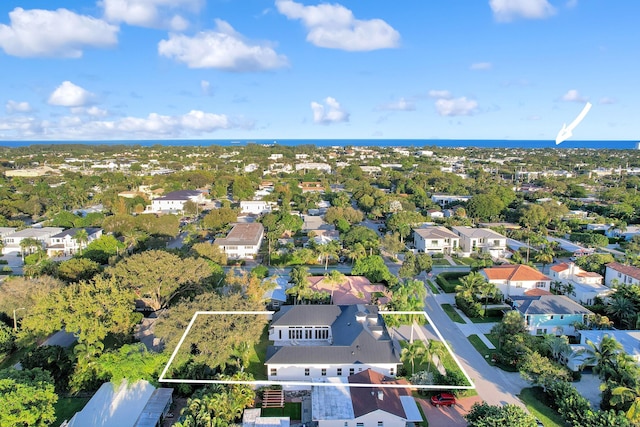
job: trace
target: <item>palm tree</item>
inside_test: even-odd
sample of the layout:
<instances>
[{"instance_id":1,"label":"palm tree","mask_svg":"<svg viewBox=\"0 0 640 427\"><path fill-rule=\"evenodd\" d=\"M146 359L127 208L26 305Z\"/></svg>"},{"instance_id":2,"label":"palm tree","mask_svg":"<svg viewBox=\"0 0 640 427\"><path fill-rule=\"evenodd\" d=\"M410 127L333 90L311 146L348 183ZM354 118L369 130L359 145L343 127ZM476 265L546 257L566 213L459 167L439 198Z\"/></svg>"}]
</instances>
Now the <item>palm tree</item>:
<instances>
[{"instance_id":1,"label":"palm tree","mask_svg":"<svg viewBox=\"0 0 640 427\"><path fill-rule=\"evenodd\" d=\"M351 260L353 266L355 260L365 257L367 255L367 251L363 244L359 242L358 242L353 245L353 247L347 250L348 256Z\"/></svg>"},{"instance_id":2,"label":"palm tree","mask_svg":"<svg viewBox=\"0 0 640 427\"><path fill-rule=\"evenodd\" d=\"M488 301L490 297L493 298L498 294L499 290L495 284L485 280L484 280L477 285L477 290L480 295L480 298L484 300L484 313L483 317L486 317Z\"/></svg>"},{"instance_id":3,"label":"palm tree","mask_svg":"<svg viewBox=\"0 0 640 427\"><path fill-rule=\"evenodd\" d=\"M622 386L615 387L611 392L613 397L614 396L618 397L623 403L632 399L632 403L626 413L626 417L633 425L637 425L640 421L640 384L635 384L635 388L630 388Z\"/></svg>"},{"instance_id":4,"label":"palm tree","mask_svg":"<svg viewBox=\"0 0 640 427\"><path fill-rule=\"evenodd\" d=\"M83 245L87 243L89 239L88 233L87 233L86 229L80 229L78 230L77 230L73 238L75 240L79 247L79 251L80 253L83 249Z\"/></svg>"},{"instance_id":5,"label":"palm tree","mask_svg":"<svg viewBox=\"0 0 640 427\"><path fill-rule=\"evenodd\" d=\"M311 291L309 287L310 283L308 278L309 276L309 271L307 267L300 266L296 266L291 270L290 275L290 281L295 285L286 291L289 294L296 294L296 302L299 302L303 299L309 296Z\"/></svg>"},{"instance_id":6,"label":"palm tree","mask_svg":"<svg viewBox=\"0 0 640 427\"><path fill-rule=\"evenodd\" d=\"M412 375L415 373L415 361L423 358L426 351L426 348L424 342L419 340L412 343L408 343L406 347L402 349L401 354L401 360L403 363L410 362L412 369L411 371Z\"/></svg>"},{"instance_id":7,"label":"palm tree","mask_svg":"<svg viewBox=\"0 0 640 427\"><path fill-rule=\"evenodd\" d=\"M337 241L333 240L325 244L317 245L316 249L321 256L324 260L325 267L325 271L327 270L330 257L336 257L339 252L339 247Z\"/></svg>"},{"instance_id":8,"label":"palm tree","mask_svg":"<svg viewBox=\"0 0 640 427\"><path fill-rule=\"evenodd\" d=\"M25 256L25 252L29 251L28 252L29 254L33 253L34 247L37 251L38 248L42 249L42 245L41 242L34 238L25 238L20 241L21 252L22 254L22 260L24 263Z\"/></svg>"},{"instance_id":9,"label":"palm tree","mask_svg":"<svg viewBox=\"0 0 640 427\"><path fill-rule=\"evenodd\" d=\"M426 345L422 361L427 363L427 372L430 373L431 367L433 363L433 358L437 357L439 362L443 358L446 353L444 346L438 341L430 339Z\"/></svg>"},{"instance_id":10,"label":"palm tree","mask_svg":"<svg viewBox=\"0 0 640 427\"><path fill-rule=\"evenodd\" d=\"M472 272L464 277L460 279L460 285L456 286L455 290L460 293L464 296L469 297L473 297L477 291L478 287L481 283L485 281L484 277L480 273L476 272Z\"/></svg>"},{"instance_id":11,"label":"palm tree","mask_svg":"<svg viewBox=\"0 0 640 427\"><path fill-rule=\"evenodd\" d=\"M551 353L553 359L557 361L563 356L565 356L571 352L571 348L569 344L567 336L557 336L549 334L550 335L545 336L545 343L547 347Z\"/></svg>"},{"instance_id":12,"label":"palm tree","mask_svg":"<svg viewBox=\"0 0 640 427\"><path fill-rule=\"evenodd\" d=\"M595 364L593 371L598 374L601 379L605 381L615 372L616 366L616 359L619 353L622 349L622 345L611 336L605 333L598 345L590 340L586 340L589 347L586 351L588 355L584 362L585 365Z\"/></svg>"},{"instance_id":13,"label":"palm tree","mask_svg":"<svg viewBox=\"0 0 640 427\"><path fill-rule=\"evenodd\" d=\"M555 256L555 252L552 246L547 244L542 249L538 251L534 258L536 262L542 263L542 270L544 271L545 266L552 263Z\"/></svg>"},{"instance_id":14,"label":"palm tree","mask_svg":"<svg viewBox=\"0 0 640 427\"><path fill-rule=\"evenodd\" d=\"M635 321L637 313L634 304L632 300L622 295L616 295L610 302L610 304L605 308L606 313L618 322L622 326L628 328L632 327L632 322Z\"/></svg>"}]
</instances>

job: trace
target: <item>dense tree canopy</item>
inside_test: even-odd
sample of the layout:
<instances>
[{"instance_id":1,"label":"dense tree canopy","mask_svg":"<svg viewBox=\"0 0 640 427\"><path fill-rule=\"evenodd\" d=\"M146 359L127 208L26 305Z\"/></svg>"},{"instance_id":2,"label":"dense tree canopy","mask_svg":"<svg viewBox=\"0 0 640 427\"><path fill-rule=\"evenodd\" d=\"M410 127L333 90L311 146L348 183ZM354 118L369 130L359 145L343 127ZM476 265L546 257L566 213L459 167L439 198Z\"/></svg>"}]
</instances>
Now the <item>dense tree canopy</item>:
<instances>
[{"instance_id":1,"label":"dense tree canopy","mask_svg":"<svg viewBox=\"0 0 640 427\"><path fill-rule=\"evenodd\" d=\"M51 376L48 372L38 368L18 370L12 368L10 369L0 370L0 414L0 427L14 427L18 426L31 427L47 427L56 420L54 406L58 399Z\"/></svg>"},{"instance_id":2,"label":"dense tree canopy","mask_svg":"<svg viewBox=\"0 0 640 427\"><path fill-rule=\"evenodd\" d=\"M204 363L210 367L215 368L228 362L232 356L233 348L243 341L252 345L258 341L267 320L265 316L255 315L230 314L224 315L199 315L181 347L173 367L175 369L189 360ZM200 294L192 300L186 300L167 309L160 316L156 325L155 332L156 336L162 340L167 351L173 351L196 311L264 311L264 306L259 303L252 303L239 294L231 294L225 297L214 293Z\"/></svg>"},{"instance_id":3,"label":"dense tree canopy","mask_svg":"<svg viewBox=\"0 0 640 427\"><path fill-rule=\"evenodd\" d=\"M148 302L151 308L157 310L167 307L174 299L186 294L199 293L206 289L206 280L212 276L213 272L209 265L203 259L183 258L168 252L157 250L150 250L124 259L114 266L107 269L105 273L115 279L122 287L130 289L138 296Z\"/></svg>"}]
</instances>

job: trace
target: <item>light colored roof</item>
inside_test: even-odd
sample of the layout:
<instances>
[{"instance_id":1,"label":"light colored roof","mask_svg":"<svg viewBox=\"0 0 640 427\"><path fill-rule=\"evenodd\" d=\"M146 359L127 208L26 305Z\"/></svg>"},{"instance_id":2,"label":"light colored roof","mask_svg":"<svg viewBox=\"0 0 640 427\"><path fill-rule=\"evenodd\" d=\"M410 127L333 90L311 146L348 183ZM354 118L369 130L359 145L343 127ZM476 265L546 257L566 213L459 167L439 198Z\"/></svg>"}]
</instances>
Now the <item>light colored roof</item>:
<instances>
[{"instance_id":1,"label":"light colored roof","mask_svg":"<svg viewBox=\"0 0 640 427\"><path fill-rule=\"evenodd\" d=\"M580 314L587 315L594 313L564 295L550 295L532 296L525 295L521 296L509 296L516 304L519 311L525 315L536 315L538 314L561 315Z\"/></svg>"},{"instance_id":2,"label":"light colored roof","mask_svg":"<svg viewBox=\"0 0 640 427\"><path fill-rule=\"evenodd\" d=\"M349 420L354 418L354 413L348 386L346 386L347 379L343 377L341 378L324 378L326 382L334 383L336 386L324 386L312 387L312 416L313 420Z\"/></svg>"},{"instance_id":3,"label":"light colored roof","mask_svg":"<svg viewBox=\"0 0 640 427\"><path fill-rule=\"evenodd\" d=\"M527 265L518 264L516 265L505 265L486 268L482 270L489 280L529 281L551 281L550 278L537 270Z\"/></svg>"},{"instance_id":4,"label":"light colored roof","mask_svg":"<svg viewBox=\"0 0 640 427\"><path fill-rule=\"evenodd\" d=\"M580 330L581 342L586 342L587 339L597 345L606 334L612 337L619 343L622 345L624 351L631 356L638 360L640 359L640 330Z\"/></svg>"},{"instance_id":5,"label":"light colored roof","mask_svg":"<svg viewBox=\"0 0 640 427\"><path fill-rule=\"evenodd\" d=\"M457 234L466 236L470 238L481 238L502 239L506 239L506 237L490 229L486 228L475 228L467 226L455 226L451 229Z\"/></svg>"},{"instance_id":6,"label":"light colored roof","mask_svg":"<svg viewBox=\"0 0 640 427\"><path fill-rule=\"evenodd\" d=\"M156 427L165 410L172 401L173 388L157 388L152 394L139 416L134 427Z\"/></svg>"},{"instance_id":7,"label":"light colored roof","mask_svg":"<svg viewBox=\"0 0 640 427\"><path fill-rule=\"evenodd\" d=\"M459 236L454 233L446 228L441 226L434 226L436 227L418 228L414 229L414 232L419 235L424 239L443 239L452 238L459 239Z\"/></svg>"},{"instance_id":8,"label":"light colored roof","mask_svg":"<svg viewBox=\"0 0 640 427\"><path fill-rule=\"evenodd\" d=\"M81 411L77 412L69 422L68 427L109 427L113 426L124 427L133 427L135 423L155 389L149 382L142 380L129 385L125 379L118 385L109 382L103 384Z\"/></svg>"},{"instance_id":9,"label":"light colored roof","mask_svg":"<svg viewBox=\"0 0 640 427\"><path fill-rule=\"evenodd\" d=\"M606 267L614 270L626 275L635 279L640 280L640 268L635 267L633 266L625 265L615 262L606 264Z\"/></svg>"},{"instance_id":10,"label":"light colored roof","mask_svg":"<svg viewBox=\"0 0 640 427\"><path fill-rule=\"evenodd\" d=\"M6 236L7 237L30 238L40 238L59 233L63 231L64 229L60 227L43 227L41 228L29 228L21 230Z\"/></svg>"},{"instance_id":11,"label":"light colored roof","mask_svg":"<svg viewBox=\"0 0 640 427\"><path fill-rule=\"evenodd\" d=\"M251 245L257 245L259 242L264 229L261 223L237 223L229 233L226 238L216 238L213 245L242 245L246 246Z\"/></svg>"},{"instance_id":12,"label":"light colored roof","mask_svg":"<svg viewBox=\"0 0 640 427\"><path fill-rule=\"evenodd\" d=\"M190 200L195 197L200 196L202 193L196 190L180 190L165 194L165 195L153 200L170 200L185 201Z\"/></svg>"},{"instance_id":13,"label":"light colored roof","mask_svg":"<svg viewBox=\"0 0 640 427\"><path fill-rule=\"evenodd\" d=\"M284 302L287 300L286 290L292 287L294 284L289 283L287 279L280 276L276 275L264 279L263 282L270 282L275 283L275 287L266 291L264 295L264 300L272 300Z\"/></svg>"}]
</instances>

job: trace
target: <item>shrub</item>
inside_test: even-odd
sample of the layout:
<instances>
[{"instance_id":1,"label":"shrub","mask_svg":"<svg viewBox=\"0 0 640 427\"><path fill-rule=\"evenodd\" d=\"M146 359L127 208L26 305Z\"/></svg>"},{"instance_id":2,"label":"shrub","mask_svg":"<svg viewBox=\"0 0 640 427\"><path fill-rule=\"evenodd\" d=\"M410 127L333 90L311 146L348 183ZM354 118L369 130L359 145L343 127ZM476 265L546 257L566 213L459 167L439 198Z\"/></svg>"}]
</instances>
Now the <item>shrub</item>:
<instances>
[{"instance_id":1,"label":"shrub","mask_svg":"<svg viewBox=\"0 0 640 427\"><path fill-rule=\"evenodd\" d=\"M466 298L459 294L456 294L455 300L457 307L465 313L469 317L480 317L482 312L482 305L478 302L477 302L472 298Z\"/></svg>"},{"instance_id":2,"label":"shrub","mask_svg":"<svg viewBox=\"0 0 640 427\"><path fill-rule=\"evenodd\" d=\"M8 261L6 260L0 259L0 265L4 265L8 264Z\"/></svg>"}]
</instances>

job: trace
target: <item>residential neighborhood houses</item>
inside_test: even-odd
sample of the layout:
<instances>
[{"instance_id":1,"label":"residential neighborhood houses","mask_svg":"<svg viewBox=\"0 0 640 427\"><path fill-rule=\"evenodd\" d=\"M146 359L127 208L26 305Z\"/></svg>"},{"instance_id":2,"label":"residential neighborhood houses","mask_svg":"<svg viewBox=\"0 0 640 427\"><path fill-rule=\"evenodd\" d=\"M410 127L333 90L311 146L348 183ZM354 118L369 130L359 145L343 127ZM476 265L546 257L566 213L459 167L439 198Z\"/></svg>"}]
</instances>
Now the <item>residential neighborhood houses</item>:
<instances>
[{"instance_id":1,"label":"residential neighborhood houses","mask_svg":"<svg viewBox=\"0 0 640 427\"><path fill-rule=\"evenodd\" d=\"M475 400L502 407L506 402L535 413L521 391L531 386L548 413L563 417L547 396L551 386L532 373L532 365L549 367L560 382L578 370L585 380L567 384L589 399L592 408L617 408L622 418L632 403L611 401L598 387L632 386L605 380L591 354L614 338L619 345L610 357L635 356L633 332L640 312L640 240L633 236L636 213L635 200L607 193L607 174L567 173L516 173L508 163L543 158L521 150L468 150L463 158L456 149L404 149L324 147L299 153L296 147L249 145L245 147L137 148L99 157L94 153L53 154L39 174L5 173L2 189L11 187L0 201L2 252L0 307L10 346L0 347L3 368L44 366L50 355L33 363L27 355L46 337L67 330L75 341L55 357L68 357L70 369L51 391L62 396L74 387L95 399L76 415L64 415L71 425L119 399L115 370L141 373L130 380L155 381L164 367L171 382L163 383L181 398L166 399L155 421L179 425L200 410L233 424L243 419L247 425L405 426L447 415L451 425L465 425L464 417ZM266 318L192 320L195 312L271 312ZM210 381L269 384L269 391L218 387ZM238 402L238 412L223 415L223 406L199 404L224 397ZM450 407L439 405L442 393L457 402ZM137 415L144 414L142 398L135 398ZM144 310L136 313L136 302L145 300ZM40 163L25 159L24 166L39 167ZM114 393L99 392L104 382ZM15 163L5 171L23 170Z\"/></svg>"}]
</instances>

